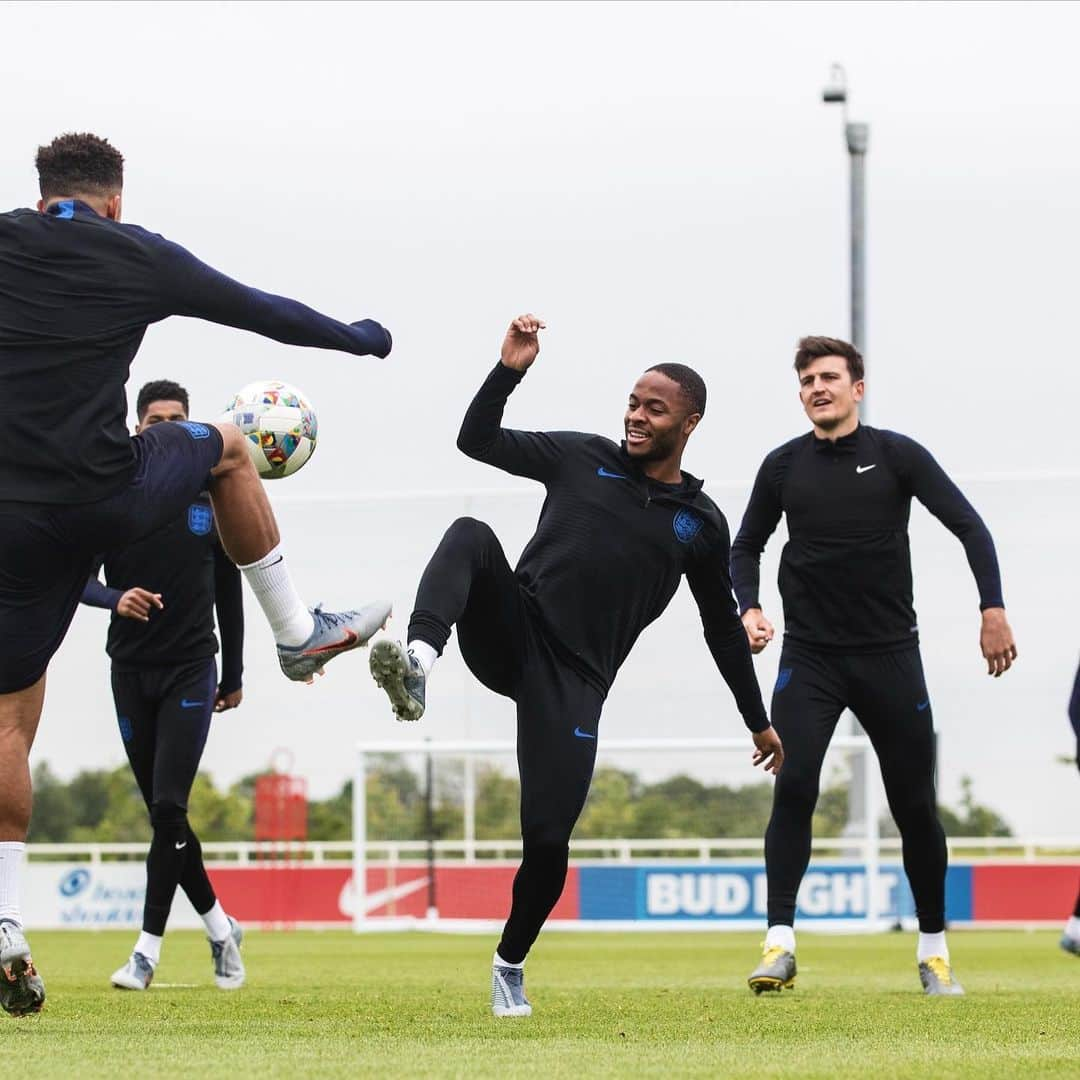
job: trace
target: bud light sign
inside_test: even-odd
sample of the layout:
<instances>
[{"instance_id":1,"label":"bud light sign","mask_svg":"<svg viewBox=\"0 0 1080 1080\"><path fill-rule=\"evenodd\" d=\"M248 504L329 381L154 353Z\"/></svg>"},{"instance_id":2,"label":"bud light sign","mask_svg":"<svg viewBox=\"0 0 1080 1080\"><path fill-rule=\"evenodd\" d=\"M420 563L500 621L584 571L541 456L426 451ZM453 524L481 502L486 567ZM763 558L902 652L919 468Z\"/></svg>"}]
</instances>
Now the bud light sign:
<instances>
[{"instance_id":1,"label":"bud light sign","mask_svg":"<svg viewBox=\"0 0 1080 1080\"><path fill-rule=\"evenodd\" d=\"M580 867L580 918L587 920L705 921L761 921L767 914L767 878L762 865L715 865L705 866ZM874 909L880 918L896 918L911 913L911 899L902 869L896 865L883 865L873 879L862 865L815 865L804 877L797 898L798 919L817 921L862 919L867 917L870 881L874 880ZM953 894L962 891L962 883L950 873Z\"/></svg>"}]
</instances>

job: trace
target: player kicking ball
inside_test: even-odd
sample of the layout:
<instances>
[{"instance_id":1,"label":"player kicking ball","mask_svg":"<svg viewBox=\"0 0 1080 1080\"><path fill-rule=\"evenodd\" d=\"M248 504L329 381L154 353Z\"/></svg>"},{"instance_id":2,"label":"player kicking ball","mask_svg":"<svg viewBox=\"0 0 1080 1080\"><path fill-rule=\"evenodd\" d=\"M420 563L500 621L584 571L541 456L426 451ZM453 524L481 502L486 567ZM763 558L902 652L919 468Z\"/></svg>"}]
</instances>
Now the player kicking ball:
<instances>
[{"instance_id":1,"label":"player kicking ball","mask_svg":"<svg viewBox=\"0 0 1080 1080\"><path fill-rule=\"evenodd\" d=\"M584 804L594 769L601 709L608 690L641 631L664 611L685 573L701 614L707 643L753 737L753 763L776 773L784 760L780 740L769 724L731 591L728 523L696 479L680 467L686 443L705 411L705 386L699 375L681 364L661 364L649 369L634 386L625 415L625 441L621 446L602 436L568 432L523 432L500 426L506 401L536 359L542 322L531 314L514 319L503 342L500 360L469 407L457 443L469 457L544 484L547 494L535 533L513 570L491 528L475 519L460 518L451 525L423 574L408 631L408 649L386 639L374 645L369 666L400 720L418 720L424 713L427 681L456 624L463 657L473 674L488 688L516 701L523 857L513 885L511 909L492 964L491 1001L496 1017L530 1016L524 981L523 962L566 883L569 837Z\"/></svg>"},{"instance_id":2,"label":"player kicking ball","mask_svg":"<svg viewBox=\"0 0 1080 1080\"><path fill-rule=\"evenodd\" d=\"M147 881L142 930L128 962L111 976L117 988L141 991L148 988L160 961L163 937L178 884L206 925L217 987L228 990L243 986L245 974L240 954L241 927L223 911L204 867L200 842L188 823L187 805L214 713L238 707L242 700L243 605L240 575L217 539L209 495L202 493L173 521L147 537L104 554L105 586L93 575L83 592L82 603L112 611L106 648L112 663L111 681L119 728L125 751L150 814L153 833L147 861ZM173 381L161 380L146 384L137 396L137 434L156 424L188 420L188 392ZM218 680L214 626L214 608L221 636L222 672Z\"/></svg>"},{"instance_id":3,"label":"player kicking ball","mask_svg":"<svg viewBox=\"0 0 1080 1080\"><path fill-rule=\"evenodd\" d=\"M390 613L382 602L339 614L306 608L289 575L273 513L239 430L231 424L172 423L152 425L132 438L127 433L125 387L131 364L149 324L183 314L248 330L281 342L386 357L392 345L388 332L374 321L343 324L290 299L248 288L203 264L179 246L137 226L121 223L123 156L105 140L84 133L62 136L38 150L39 207L0 214L0 368L6 405L0 431L0 726L0 760L5 765L0 792L0 1006L15 1016L40 1010L46 995L22 929L19 880L32 799L28 758L42 709L47 665L63 640L97 554L131 543L171 523L208 490L222 544L246 578L273 630L281 669L290 680L310 681L331 658L364 644Z\"/></svg>"},{"instance_id":4,"label":"player kicking ball","mask_svg":"<svg viewBox=\"0 0 1080 1080\"><path fill-rule=\"evenodd\" d=\"M811 825L825 752L842 711L849 707L861 721L878 757L889 805L902 838L903 862L919 917L918 972L927 995L956 995L964 993L952 971L945 935L946 842L936 807L933 717L918 645L908 531L911 500L916 498L961 540L978 587L982 617L980 644L990 675L1001 676L1018 655L1003 606L999 568L992 539L982 520L930 454L908 437L859 424L858 404L864 393L864 360L852 345L832 338L808 337L801 340L795 359L800 398L813 430L769 453L761 467L732 552L732 572L748 640L757 654L775 635L758 602L760 555L784 513L790 537L782 553L779 577L786 629L770 714L787 752L784 770L777 780L765 844L768 891L768 928L762 960L748 980L755 993L792 986L796 974L794 921L797 893L811 854Z\"/></svg>"}]
</instances>

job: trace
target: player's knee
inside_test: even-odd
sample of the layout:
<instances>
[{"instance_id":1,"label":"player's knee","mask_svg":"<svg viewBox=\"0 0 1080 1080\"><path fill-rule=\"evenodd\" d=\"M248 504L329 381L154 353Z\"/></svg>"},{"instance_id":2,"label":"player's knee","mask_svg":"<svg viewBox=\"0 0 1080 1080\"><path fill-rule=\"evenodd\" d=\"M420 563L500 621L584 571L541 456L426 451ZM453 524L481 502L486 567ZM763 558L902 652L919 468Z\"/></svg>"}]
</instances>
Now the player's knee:
<instances>
[{"instance_id":1,"label":"player's knee","mask_svg":"<svg viewBox=\"0 0 1080 1080\"><path fill-rule=\"evenodd\" d=\"M567 858L572 827L567 827L560 823L546 823L527 827L523 831L523 850L527 856L533 854L545 859Z\"/></svg>"},{"instance_id":2,"label":"player's knee","mask_svg":"<svg viewBox=\"0 0 1080 1080\"><path fill-rule=\"evenodd\" d=\"M152 827L156 833L161 833L180 842L186 842L188 827L187 808L172 801L164 800L152 802L150 809L150 817Z\"/></svg>"},{"instance_id":3,"label":"player's knee","mask_svg":"<svg viewBox=\"0 0 1080 1080\"><path fill-rule=\"evenodd\" d=\"M785 764L776 781L774 805L787 812L809 816L813 814L819 795L819 780L816 776L795 771L788 772Z\"/></svg>"},{"instance_id":4,"label":"player's knee","mask_svg":"<svg viewBox=\"0 0 1080 1080\"><path fill-rule=\"evenodd\" d=\"M462 517L455 520L447 530L444 536L444 543L466 548L473 549L485 546L494 538L494 533L490 526L480 520L470 517Z\"/></svg>"}]
</instances>

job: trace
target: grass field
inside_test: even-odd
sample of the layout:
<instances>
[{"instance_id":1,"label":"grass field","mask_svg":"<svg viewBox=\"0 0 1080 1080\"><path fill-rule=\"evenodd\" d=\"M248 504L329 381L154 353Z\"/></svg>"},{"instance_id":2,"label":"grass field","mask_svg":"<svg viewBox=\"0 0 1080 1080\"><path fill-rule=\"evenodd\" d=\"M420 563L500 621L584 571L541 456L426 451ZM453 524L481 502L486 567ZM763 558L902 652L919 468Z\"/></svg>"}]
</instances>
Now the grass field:
<instances>
[{"instance_id":1,"label":"grass field","mask_svg":"<svg viewBox=\"0 0 1080 1080\"><path fill-rule=\"evenodd\" d=\"M857 937L800 936L798 988L755 999L743 981L758 952L758 937L745 934L547 934L528 963L528 986L536 1012L529 1020L494 1020L486 1006L492 942L486 938L417 934L357 937L345 932L250 933L244 945L250 985L229 995L214 989L205 942L195 932L170 935L154 989L142 995L111 990L106 981L131 948L132 933L35 933L31 940L50 995L43 1014L17 1021L3 1018L8 1069L22 1076L546 1076L920 1077L1080 1076L1080 960L1058 951L1053 933L953 933L953 961L969 995L961 999L925 999L914 972L912 935Z\"/></svg>"}]
</instances>

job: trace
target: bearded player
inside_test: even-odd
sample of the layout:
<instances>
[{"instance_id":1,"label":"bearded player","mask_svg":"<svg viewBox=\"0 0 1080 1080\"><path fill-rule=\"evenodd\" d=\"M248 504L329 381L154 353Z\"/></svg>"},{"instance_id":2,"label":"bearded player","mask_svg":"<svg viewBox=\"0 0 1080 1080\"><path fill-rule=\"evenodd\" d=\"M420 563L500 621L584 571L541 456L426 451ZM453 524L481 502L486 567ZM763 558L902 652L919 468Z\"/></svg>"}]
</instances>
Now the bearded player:
<instances>
[{"instance_id":1,"label":"bearded player","mask_svg":"<svg viewBox=\"0 0 1080 1080\"><path fill-rule=\"evenodd\" d=\"M45 992L22 930L19 880L32 799L28 758L42 709L47 665L64 638L97 554L131 542L175 520L205 490L209 492L222 543L249 583L274 632L280 666L287 678L309 682L328 660L365 642L390 613L386 603L338 614L305 607L288 573L275 520L239 430L233 426L184 422L155 425L133 437L127 433L125 388L130 366L149 324L180 314L252 331L280 342L385 357L392 347L389 333L370 319L346 325L289 299L248 288L202 263L180 246L137 226L121 223L123 158L106 140L85 133L60 136L36 154L41 196L36 208L0 213L0 466L0 756L6 769L0 791L0 1006L16 1016L41 1009Z\"/></svg>"},{"instance_id":2,"label":"bearded player","mask_svg":"<svg viewBox=\"0 0 1080 1080\"><path fill-rule=\"evenodd\" d=\"M642 630L664 611L685 574L701 614L707 643L756 745L753 761L776 773L783 760L783 748L766 715L730 587L728 527L723 515L681 463L686 444L705 410L705 384L693 370L680 364L659 364L644 372L629 395L622 446L603 436L568 432L523 432L501 427L505 403L538 356L541 320L525 314L511 324L495 367L468 408L457 443L472 458L544 484L547 493L535 534L513 570L494 532L482 522L465 517L452 523L423 574L408 631L408 649L384 639L372 648L371 671L401 720L419 720L425 708L426 682L455 625L465 663L487 688L516 701L523 857L513 885L511 910L492 963L492 1009L499 1017L531 1015L524 984L523 962L565 886L570 834L584 804L593 772L602 705L618 670Z\"/></svg>"}]
</instances>

